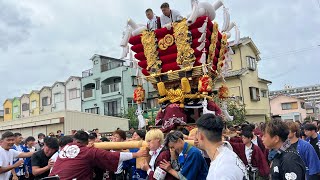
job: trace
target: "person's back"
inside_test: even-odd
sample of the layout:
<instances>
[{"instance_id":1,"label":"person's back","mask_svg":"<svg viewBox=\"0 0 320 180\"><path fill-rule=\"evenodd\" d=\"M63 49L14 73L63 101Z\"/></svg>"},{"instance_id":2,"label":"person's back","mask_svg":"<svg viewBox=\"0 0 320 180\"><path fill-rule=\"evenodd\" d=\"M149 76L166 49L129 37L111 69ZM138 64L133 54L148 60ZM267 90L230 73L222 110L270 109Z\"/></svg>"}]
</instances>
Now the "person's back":
<instances>
[{"instance_id":1,"label":"person's back","mask_svg":"<svg viewBox=\"0 0 320 180\"><path fill-rule=\"evenodd\" d=\"M93 168L97 166L101 167L103 169L107 169L111 171L116 171L118 166L119 158L119 153L111 153L111 152L79 144L80 143L71 143L67 145L60 151L59 156L50 174L51 176L58 175L62 179L72 179L74 178L86 180L87 179L89 180L93 178Z\"/></svg>"},{"instance_id":2,"label":"person's back","mask_svg":"<svg viewBox=\"0 0 320 180\"><path fill-rule=\"evenodd\" d=\"M306 170L305 169L305 165L303 161L297 152L294 148L294 147L290 146L289 148L284 151L279 151L275 156L272 162L271 169L271 179L304 179Z\"/></svg>"},{"instance_id":3,"label":"person's back","mask_svg":"<svg viewBox=\"0 0 320 180\"><path fill-rule=\"evenodd\" d=\"M223 146L219 148L219 154L214 161L211 162L207 178L208 180L213 179L221 179L236 180L240 180L244 179L247 175L245 166L241 160L232 150L225 146ZM228 171L231 171L232 169L232 173L228 173Z\"/></svg>"}]
</instances>

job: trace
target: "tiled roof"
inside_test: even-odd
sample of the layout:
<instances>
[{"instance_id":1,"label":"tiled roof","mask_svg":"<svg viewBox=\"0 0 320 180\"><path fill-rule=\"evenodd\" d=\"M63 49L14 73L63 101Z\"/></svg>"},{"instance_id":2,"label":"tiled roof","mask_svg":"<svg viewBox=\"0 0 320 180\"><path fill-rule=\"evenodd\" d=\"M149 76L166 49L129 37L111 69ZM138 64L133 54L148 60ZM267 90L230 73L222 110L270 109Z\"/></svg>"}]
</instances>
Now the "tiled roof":
<instances>
[{"instance_id":1,"label":"tiled roof","mask_svg":"<svg viewBox=\"0 0 320 180\"><path fill-rule=\"evenodd\" d=\"M225 78L230 77L239 76L245 73L248 69L247 68L243 68L239 70L231 71L227 72L226 76L225 77Z\"/></svg>"}]
</instances>

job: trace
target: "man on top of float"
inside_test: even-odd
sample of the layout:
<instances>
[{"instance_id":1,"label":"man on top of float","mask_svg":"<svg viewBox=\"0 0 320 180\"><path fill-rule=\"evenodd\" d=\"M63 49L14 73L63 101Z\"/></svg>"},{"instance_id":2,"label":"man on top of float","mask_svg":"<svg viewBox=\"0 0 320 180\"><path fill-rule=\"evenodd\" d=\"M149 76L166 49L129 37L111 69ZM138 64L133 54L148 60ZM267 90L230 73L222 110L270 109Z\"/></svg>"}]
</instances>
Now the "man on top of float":
<instances>
[{"instance_id":1,"label":"man on top of float","mask_svg":"<svg viewBox=\"0 0 320 180\"><path fill-rule=\"evenodd\" d=\"M169 4L165 2L165 3L162 4L160 8L161 8L163 15L162 14L160 18L161 26L162 27L163 27L168 24L170 23L170 24L177 21L182 20L183 18L180 13L179 11L172 9L170 9Z\"/></svg>"}]
</instances>

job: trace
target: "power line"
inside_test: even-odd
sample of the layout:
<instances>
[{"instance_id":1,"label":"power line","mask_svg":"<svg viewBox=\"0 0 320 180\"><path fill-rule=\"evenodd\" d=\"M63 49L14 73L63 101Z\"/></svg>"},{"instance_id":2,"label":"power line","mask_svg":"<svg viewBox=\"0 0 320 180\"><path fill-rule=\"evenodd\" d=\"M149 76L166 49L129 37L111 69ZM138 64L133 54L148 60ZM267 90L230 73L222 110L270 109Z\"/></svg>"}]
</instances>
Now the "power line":
<instances>
[{"instance_id":1,"label":"power line","mask_svg":"<svg viewBox=\"0 0 320 180\"><path fill-rule=\"evenodd\" d=\"M320 45L315 45L317 46L312 46L307 48L303 48L295 50L292 50L285 52L278 53L270 56L263 57L261 58L265 60L268 59L273 59L281 57L281 56L290 55L302 52L309 51L314 50L312 49L320 48Z\"/></svg>"}]
</instances>

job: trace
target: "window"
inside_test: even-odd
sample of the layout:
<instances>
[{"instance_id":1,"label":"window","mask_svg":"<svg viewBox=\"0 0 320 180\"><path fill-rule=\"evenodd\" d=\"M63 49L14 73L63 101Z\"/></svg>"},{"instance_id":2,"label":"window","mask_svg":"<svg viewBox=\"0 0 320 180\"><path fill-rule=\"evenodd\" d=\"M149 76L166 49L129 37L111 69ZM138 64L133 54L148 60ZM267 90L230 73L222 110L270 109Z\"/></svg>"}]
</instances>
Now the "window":
<instances>
[{"instance_id":1,"label":"window","mask_svg":"<svg viewBox=\"0 0 320 180\"><path fill-rule=\"evenodd\" d=\"M109 84L110 82L107 84L107 83L103 85L102 86L102 94L108 94L106 93L116 92L120 91L120 88L121 78L115 78L111 84Z\"/></svg>"},{"instance_id":2,"label":"window","mask_svg":"<svg viewBox=\"0 0 320 180\"><path fill-rule=\"evenodd\" d=\"M37 108L37 100L36 102L35 100L31 102L31 109L33 109Z\"/></svg>"},{"instance_id":3,"label":"window","mask_svg":"<svg viewBox=\"0 0 320 180\"><path fill-rule=\"evenodd\" d=\"M147 101L147 105L148 109L157 108L159 107L158 99L156 98L152 98L154 99L148 99Z\"/></svg>"},{"instance_id":4,"label":"window","mask_svg":"<svg viewBox=\"0 0 320 180\"><path fill-rule=\"evenodd\" d=\"M80 90L78 89L70 89L69 92L69 100L75 99L80 97Z\"/></svg>"},{"instance_id":5,"label":"window","mask_svg":"<svg viewBox=\"0 0 320 180\"><path fill-rule=\"evenodd\" d=\"M120 61L114 61L103 59L102 61L101 68L101 72L103 72L119 67L120 67L124 64Z\"/></svg>"},{"instance_id":6,"label":"window","mask_svg":"<svg viewBox=\"0 0 320 180\"><path fill-rule=\"evenodd\" d=\"M19 112L19 108L20 107L16 106L14 107L13 108L13 113L18 113Z\"/></svg>"},{"instance_id":7,"label":"window","mask_svg":"<svg viewBox=\"0 0 320 180\"><path fill-rule=\"evenodd\" d=\"M132 77L132 86L137 86L138 84L138 80L136 76L132 76L131 79Z\"/></svg>"},{"instance_id":8,"label":"window","mask_svg":"<svg viewBox=\"0 0 320 180\"><path fill-rule=\"evenodd\" d=\"M281 104L282 108L282 110L283 110L298 109L298 105L297 102L292 102L288 103L283 103Z\"/></svg>"},{"instance_id":9,"label":"window","mask_svg":"<svg viewBox=\"0 0 320 180\"><path fill-rule=\"evenodd\" d=\"M100 90L100 85L101 87L100 83L100 79L97 79L96 82L96 90Z\"/></svg>"},{"instance_id":10,"label":"window","mask_svg":"<svg viewBox=\"0 0 320 180\"><path fill-rule=\"evenodd\" d=\"M97 108L93 108L85 109L86 114L87 113L98 114L100 114L100 112L99 107L95 107Z\"/></svg>"},{"instance_id":11,"label":"window","mask_svg":"<svg viewBox=\"0 0 320 180\"><path fill-rule=\"evenodd\" d=\"M50 105L50 104L49 100L50 101L49 97L43 97L42 100L42 106L46 106Z\"/></svg>"},{"instance_id":12,"label":"window","mask_svg":"<svg viewBox=\"0 0 320 180\"><path fill-rule=\"evenodd\" d=\"M300 115L294 115L294 121L299 121L300 119Z\"/></svg>"},{"instance_id":13,"label":"window","mask_svg":"<svg viewBox=\"0 0 320 180\"><path fill-rule=\"evenodd\" d=\"M120 112L121 104L120 99L118 100L107 102L104 103L105 109L105 110L104 114L108 116L120 116Z\"/></svg>"},{"instance_id":14,"label":"window","mask_svg":"<svg viewBox=\"0 0 320 180\"><path fill-rule=\"evenodd\" d=\"M251 100L254 101L260 101L259 88L253 87L249 87Z\"/></svg>"},{"instance_id":15,"label":"window","mask_svg":"<svg viewBox=\"0 0 320 180\"><path fill-rule=\"evenodd\" d=\"M57 103L65 101L64 100L62 95L64 95L60 93L56 93L55 95L54 93L54 102Z\"/></svg>"},{"instance_id":16,"label":"window","mask_svg":"<svg viewBox=\"0 0 320 180\"><path fill-rule=\"evenodd\" d=\"M267 90L261 90L261 96L265 98L267 98Z\"/></svg>"},{"instance_id":17,"label":"window","mask_svg":"<svg viewBox=\"0 0 320 180\"><path fill-rule=\"evenodd\" d=\"M96 65L100 62L98 60L94 60L94 65Z\"/></svg>"},{"instance_id":18,"label":"window","mask_svg":"<svg viewBox=\"0 0 320 180\"><path fill-rule=\"evenodd\" d=\"M254 71L255 69L256 71L256 62L255 58L248 56L247 57L247 64L249 69Z\"/></svg>"},{"instance_id":19,"label":"window","mask_svg":"<svg viewBox=\"0 0 320 180\"><path fill-rule=\"evenodd\" d=\"M129 99L128 100L128 109L132 108L136 108L137 106L135 102L134 102L132 98L131 98Z\"/></svg>"},{"instance_id":20,"label":"window","mask_svg":"<svg viewBox=\"0 0 320 180\"><path fill-rule=\"evenodd\" d=\"M29 109L29 104L27 103L23 103L22 106L22 111L28 111Z\"/></svg>"},{"instance_id":21,"label":"window","mask_svg":"<svg viewBox=\"0 0 320 180\"><path fill-rule=\"evenodd\" d=\"M300 102L300 105L302 109L305 109L305 103L304 102Z\"/></svg>"},{"instance_id":22,"label":"window","mask_svg":"<svg viewBox=\"0 0 320 180\"><path fill-rule=\"evenodd\" d=\"M5 114L10 114L11 113L11 109L9 108L5 108Z\"/></svg>"}]
</instances>

